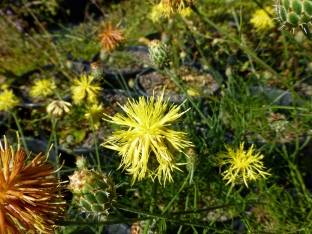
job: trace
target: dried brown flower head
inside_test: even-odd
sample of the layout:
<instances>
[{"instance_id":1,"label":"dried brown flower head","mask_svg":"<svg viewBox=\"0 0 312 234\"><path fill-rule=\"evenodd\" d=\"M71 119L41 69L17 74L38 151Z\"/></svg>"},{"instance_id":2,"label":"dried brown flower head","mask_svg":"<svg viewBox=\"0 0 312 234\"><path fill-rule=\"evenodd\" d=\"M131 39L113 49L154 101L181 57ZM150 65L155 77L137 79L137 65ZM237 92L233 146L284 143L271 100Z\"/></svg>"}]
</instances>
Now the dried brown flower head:
<instances>
[{"instance_id":1,"label":"dried brown flower head","mask_svg":"<svg viewBox=\"0 0 312 234\"><path fill-rule=\"evenodd\" d=\"M116 50L114 49L122 45L126 40L124 36L124 32L121 30L117 30L118 25L116 25L116 28L113 28L112 22L110 22L106 25L107 24L103 24L104 30L100 30L101 32L101 34L96 37L101 40L100 43L102 47L106 52L110 52Z\"/></svg>"},{"instance_id":2,"label":"dried brown flower head","mask_svg":"<svg viewBox=\"0 0 312 234\"><path fill-rule=\"evenodd\" d=\"M53 168L53 164L47 162L47 157L39 153L30 163L26 164L25 152L18 143L18 148L15 153L12 146L8 147L8 142L4 136L4 147L0 142L0 231L1 234L9 233L13 234L20 233L35 233L39 232L44 233L52 233L55 225L54 220L62 216L66 206L66 202L62 198L60 191L63 189L57 178L53 176L55 172Z\"/></svg>"}]
</instances>

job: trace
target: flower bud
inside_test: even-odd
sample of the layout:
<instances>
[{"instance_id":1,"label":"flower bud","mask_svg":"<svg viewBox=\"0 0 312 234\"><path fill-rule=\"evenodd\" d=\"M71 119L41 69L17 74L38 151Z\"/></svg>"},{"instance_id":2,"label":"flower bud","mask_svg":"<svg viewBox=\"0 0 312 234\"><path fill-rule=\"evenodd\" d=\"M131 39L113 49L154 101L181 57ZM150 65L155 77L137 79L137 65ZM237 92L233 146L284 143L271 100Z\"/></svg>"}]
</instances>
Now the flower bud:
<instances>
[{"instance_id":1,"label":"flower bud","mask_svg":"<svg viewBox=\"0 0 312 234\"><path fill-rule=\"evenodd\" d=\"M70 108L72 105L68 102L56 100L54 100L48 105L46 109L47 113L53 116L58 117L62 116L64 112L65 113L69 113L70 112Z\"/></svg>"},{"instance_id":2,"label":"flower bud","mask_svg":"<svg viewBox=\"0 0 312 234\"><path fill-rule=\"evenodd\" d=\"M299 26L302 26L311 22L312 20L312 2L310 1L294 0L277 0L276 3L276 8L275 10L278 16L278 18L283 24L283 26L279 29L281 30L287 26L289 26L293 28L293 29Z\"/></svg>"},{"instance_id":3,"label":"flower bud","mask_svg":"<svg viewBox=\"0 0 312 234\"><path fill-rule=\"evenodd\" d=\"M151 41L149 48L150 55L151 59L155 65L159 68L162 68L166 66L169 66L170 56L170 50L168 46L162 42L158 40L154 39L156 40Z\"/></svg>"},{"instance_id":4,"label":"flower bud","mask_svg":"<svg viewBox=\"0 0 312 234\"><path fill-rule=\"evenodd\" d=\"M81 169L86 168L87 168L88 164L88 161L85 157L81 156L82 157L77 157L76 160L76 164L77 168Z\"/></svg>"},{"instance_id":5,"label":"flower bud","mask_svg":"<svg viewBox=\"0 0 312 234\"><path fill-rule=\"evenodd\" d=\"M94 62L90 64L91 70L91 72L95 79L99 80L103 78L105 74L104 69L100 66L98 62Z\"/></svg>"},{"instance_id":6,"label":"flower bud","mask_svg":"<svg viewBox=\"0 0 312 234\"><path fill-rule=\"evenodd\" d=\"M91 215L97 215L105 213L108 216L108 210L113 207L113 203L116 202L117 195L116 192L116 186L113 182L110 176L100 171L94 169L90 170L84 168L78 171L75 171L73 175L69 176L70 182L68 189L73 193L73 197L72 201L83 211Z\"/></svg>"},{"instance_id":7,"label":"flower bud","mask_svg":"<svg viewBox=\"0 0 312 234\"><path fill-rule=\"evenodd\" d=\"M187 154L188 158L187 156L187 162L186 167L187 171L195 171L196 167L197 169L198 155L194 148L189 148L186 154Z\"/></svg>"}]
</instances>

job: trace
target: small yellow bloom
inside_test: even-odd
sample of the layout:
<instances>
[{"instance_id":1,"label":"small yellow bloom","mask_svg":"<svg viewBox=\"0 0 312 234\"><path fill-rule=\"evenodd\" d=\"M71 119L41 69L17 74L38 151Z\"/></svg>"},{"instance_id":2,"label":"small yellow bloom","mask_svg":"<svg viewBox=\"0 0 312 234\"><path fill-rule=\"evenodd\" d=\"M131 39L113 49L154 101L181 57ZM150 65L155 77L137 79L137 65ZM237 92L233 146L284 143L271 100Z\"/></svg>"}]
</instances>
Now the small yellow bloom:
<instances>
[{"instance_id":1,"label":"small yellow bloom","mask_svg":"<svg viewBox=\"0 0 312 234\"><path fill-rule=\"evenodd\" d=\"M269 30L273 28L274 28L274 21L266 12L266 10L269 14L273 15L274 14L274 10L270 7L266 7L265 10L261 9L256 10L252 17L250 21L253 25L257 31L261 32Z\"/></svg>"},{"instance_id":2,"label":"small yellow bloom","mask_svg":"<svg viewBox=\"0 0 312 234\"><path fill-rule=\"evenodd\" d=\"M192 12L193 12L191 8L189 7L187 7L183 9L180 11L181 16L187 17L191 16Z\"/></svg>"},{"instance_id":3,"label":"small yellow bloom","mask_svg":"<svg viewBox=\"0 0 312 234\"><path fill-rule=\"evenodd\" d=\"M4 146L0 143L0 233L54 233L55 221L63 215L66 207L66 202L60 193L63 188L54 175L53 163L47 162L47 157L40 153L27 164L25 159L29 159L24 150L21 148L19 142L16 152L11 145L10 148L6 139L4 136Z\"/></svg>"},{"instance_id":4,"label":"small yellow bloom","mask_svg":"<svg viewBox=\"0 0 312 234\"><path fill-rule=\"evenodd\" d=\"M71 88L73 95L72 97L75 103L79 104L83 102L85 98L89 103L97 103L97 98L99 94L99 93L102 89L100 86L100 84L96 83L91 84L93 80L94 77L90 75L86 76L87 75L83 75L79 78L81 79L75 78L72 82L76 85L71 86Z\"/></svg>"},{"instance_id":5,"label":"small yellow bloom","mask_svg":"<svg viewBox=\"0 0 312 234\"><path fill-rule=\"evenodd\" d=\"M159 21L161 17L170 18L177 13L182 15L184 16L188 16L192 13L190 6L196 1L192 0L161 0L159 3L153 6L150 15L150 17L154 23Z\"/></svg>"},{"instance_id":6,"label":"small yellow bloom","mask_svg":"<svg viewBox=\"0 0 312 234\"><path fill-rule=\"evenodd\" d=\"M94 104L90 107L91 109L92 117L95 130L98 130L100 126L100 120L102 119L103 115L104 109L102 104ZM90 115L89 110L86 114L85 112L85 118L89 120L90 120Z\"/></svg>"},{"instance_id":7,"label":"small yellow bloom","mask_svg":"<svg viewBox=\"0 0 312 234\"><path fill-rule=\"evenodd\" d=\"M9 85L4 83L2 84L1 85L1 90L5 90L9 88Z\"/></svg>"},{"instance_id":8,"label":"small yellow bloom","mask_svg":"<svg viewBox=\"0 0 312 234\"><path fill-rule=\"evenodd\" d=\"M35 98L44 96L45 97L46 97L52 94L53 90L56 89L56 85L51 81L47 79L43 79L35 81L35 83L31 88L29 94L33 97Z\"/></svg>"},{"instance_id":9,"label":"small yellow bloom","mask_svg":"<svg viewBox=\"0 0 312 234\"><path fill-rule=\"evenodd\" d=\"M72 105L68 102L58 100L54 100L48 105L46 109L47 113L56 117L61 116L62 116L63 112L68 113L70 112L70 108Z\"/></svg>"},{"instance_id":10,"label":"small yellow bloom","mask_svg":"<svg viewBox=\"0 0 312 234\"><path fill-rule=\"evenodd\" d=\"M0 94L0 111L9 111L13 109L18 103L19 105L19 101L18 99L14 94L12 90L5 90L1 93Z\"/></svg>"},{"instance_id":11,"label":"small yellow bloom","mask_svg":"<svg viewBox=\"0 0 312 234\"><path fill-rule=\"evenodd\" d=\"M266 179L266 176L271 174L264 171L265 167L264 168L263 163L261 160L264 156L259 153L253 155L253 145L246 151L244 151L244 143L241 143L239 149L234 149L227 145L225 145L228 152L222 152L216 155L216 160L219 167L220 165L220 171L222 166L226 166L228 168L222 174L224 180L228 180L227 184L231 183L235 183L237 181L241 182L242 179L247 187L248 187L247 181L251 180L256 180L262 177Z\"/></svg>"},{"instance_id":12,"label":"small yellow bloom","mask_svg":"<svg viewBox=\"0 0 312 234\"><path fill-rule=\"evenodd\" d=\"M154 180L157 176L160 183L163 177L164 185L167 179L172 182L171 172L175 169L180 170L177 166L174 155L175 152L182 152L182 149L193 146L191 142L186 139L186 132L176 131L168 128L173 124L178 122L180 117L186 112L178 113L182 105L171 105L168 109L168 100L163 101L163 94L155 100L153 95L148 101L144 97L140 97L138 101L134 100L129 100L127 104L120 107L125 111L126 116L122 115L118 113L113 117L105 115L111 120L105 120L125 128L124 129L115 131L102 146L118 151L122 159L121 163L118 169L122 167L127 170L129 174L133 175L131 184L133 185L136 179L141 180L149 175Z\"/></svg>"}]
</instances>

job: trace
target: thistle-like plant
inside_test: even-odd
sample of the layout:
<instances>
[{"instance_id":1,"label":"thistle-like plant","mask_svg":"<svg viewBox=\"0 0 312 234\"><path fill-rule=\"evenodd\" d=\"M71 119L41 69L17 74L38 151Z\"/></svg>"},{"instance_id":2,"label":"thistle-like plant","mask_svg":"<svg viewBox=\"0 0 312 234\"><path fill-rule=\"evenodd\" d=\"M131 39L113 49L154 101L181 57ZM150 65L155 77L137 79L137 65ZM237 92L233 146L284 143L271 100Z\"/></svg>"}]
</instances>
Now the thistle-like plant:
<instances>
[{"instance_id":1,"label":"thistle-like plant","mask_svg":"<svg viewBox=\"0 0 312 234\"><path fill-rule=\"evenodd\" d=\"M104 30L100 30L101 32L97 37L99 40L100 38L100 43L104 52L111 52L115 50L116 48L121 46L126 41L123 30L117 30L118 26L117 24L115 28L114 29L112 22L107 23L109 24L103 24L103 26Z\"/></svg>"},{"instance_id":2,"label":"thistle-like plant","mask_svg":"<svg viewBox=\"0 0 312 234\"><path fill-rule=\"evenodd\" d=\"M144 97L140 97L138 101L134 100L129 100L127 104L120 107L125 111L126 116L118 113L114 116L107 116L106 120L123 128L123 129L114 131L112 135L101 145L107 148L118 151L118 154L123 157L119 168L123 167L129 174L133 175L131 184L135 183L136 179L141 180L147 176L153 178L158 177L159 182L163 181L165 185L166 180L173 181L171 172L175 170L180 170L174 156L175 152L180 152L187 147L194 146L191 142L187 140L185 132L177 131L170 128L171 125L177 123L179 119L186 111L178 113L182 105L171 105L168 110L168 100L164 101L162 96L158 96L156 102L153 95L146 101Z\"/></svg>"},{"instance_id":3,"label":"thistle-like plant","mask_svg":"<svg viewBox=\"0 0 312 234\"><path fill-rule=\"evenodd\" d=\"M239 149L234 149L227 145L225 145L227 152L221 152L217 154L216 158L217 164L220 168L220 171L223 166L226 166L226 170L222 172L223 178L224 180L228 180L227 184L232 183L239 182L243 182L248 188L248 181L257 180L262 177L263 179L270 175L269 173L264 171L265 168L261 160L265 156L259 153L253 154L254 150L253 145L246 151L244 149L244 143L241 143Z\"/></svg>"},{"instance_id":4,"label":"thistle-like plant","mask_svg":"<svg viewBox=\"0 0 312 234\"><path fill-rule=\"evenodd\" d=\"M55 220L62 216L66 207L66 203L59 192L63 189L54 174L53 164L48 162L46 156L40 153L28 163L26 163L25 152L19 145L16 151L12 147L9 147L6 138L4 138L4 146L0 143L0 234L11 233L25 233L25 231L32 233L38 232L43 233L52 233L55 226Z\"/></svg>"}]
</instances>

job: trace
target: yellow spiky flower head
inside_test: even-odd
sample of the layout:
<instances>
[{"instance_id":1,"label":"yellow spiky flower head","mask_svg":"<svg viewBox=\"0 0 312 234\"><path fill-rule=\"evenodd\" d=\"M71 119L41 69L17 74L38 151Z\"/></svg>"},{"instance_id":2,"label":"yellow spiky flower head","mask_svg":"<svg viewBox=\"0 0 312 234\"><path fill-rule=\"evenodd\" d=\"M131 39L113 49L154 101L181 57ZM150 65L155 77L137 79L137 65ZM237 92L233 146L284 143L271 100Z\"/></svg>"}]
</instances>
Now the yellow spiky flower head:
<instances>
[{"instance_id":1,"label":"yellow spiky flower head","mask_svg":"<svg viewBox=\"0 0 312 234\"><path fill-rule=\"evenodd\" d=\"M265 168L261 160L264 156L262 154L258 153L254 155L253 153L254 151L253 144L246 152L244 149L244 143L241 143L239 149L232 149L229 145L225 145L227 152L221 152L216 155L216 160L217 164L221 169L225 165L226 169L222 174L224 180L228 180L227 184L232 183L239 182L244 182L247 187L249 186L247 182L253 180L257 180L262 177L265 178L270 174L264 171Z\"/></svg>"},{"instance_id":2,"label":"yellow spiky flower head","mask_svg":"<svg viewBox=\"0 0 312 234\"><path fill-rule=\"evenodd\" d=\"M264 32L272 29L273 27L274 29L274 21L267 13L267 12L272 15L274 14L274 10L270 7L266 7L265 10L261 9L256 10L252 17L250 21L253 25L257 32Z\"/></svg>"},{"instance_id":3,"label":"yellow spiky flower head","mask_svg":"<svg viewBox=\"0 0 312 234\"><path fill-rule=\"evenodd\" d=\"M52 94L54 89L56 89L56 86L51 80L47 79L41 79L36 81L35 81L33 86L31 88L29 94L33 97L37 98L38 97L46 97Z\"/></svg>"},{"instance_id":4,"label":"yellow spiky flower head","mask_svg":"<svg viewBox=\"0 0 312 234\"><path fill-rule=\"evenodd\" d=\"M185 148L194 145L186 139L186 132L176 131L170 128L171 125L178 122L180 117L186 112L178 113L182 105L171 105L168 109L168 100L164 101L163 94L155 100L153 95L147 101L144 97L140 97L138 101L134 100L129 100L127 104L121 107L127 115L125 116L119 113L112 117L106 115L106 120L123 128L123 129L114 131L113 133L102 146L117 151L122 158L121 164L118 169L123 167L129 174L133 176L131 184L133 185L136 179L141 180L147 176L149 176L153 179L158 176L159 183L162 179L165 185L166 180L173 181L171 172L177 169L179 164L175 162L174 153L181 152Z\"/></svg>"},{"instance_id":5,"label":"yellow spiky flower head","mask_svg":"<svg viewBox=\"0 0 312 234\"><path fill-rule=\"evenodd\" d=\"M98 130L100 126L100 120L102 119L104 110L103 105L102 103L98 104L94 104L90 107L92 115L93 122L95 130ZM85 118L88 120L90 120L90 113L89 110L86 114L85 112Z\"/></svg>"},{"instance_id":6,"label":"yellow spiky flower head","mask_svg":"<svg viewBox=\"0 0 312 234\"><path fill-rule=\"evenodd\" d=\"M53 163L47 162L47 157L40 153L29 163L26 163L25 152L19 145L15 153L13 146L9 147L6 139L4 136L4 146L0 143L0 233L18 234L25 233L52 233L55 226L55 220L62 216L66 207L66 203L59 192L63 189L58 180L54 175Z\"/></svg>"},{"instance_id":7,"label":"yellow spiky flower head","mask_svg":"<svg viewBox=\"0 0 312 234\"><path fill-rule=\"evenodd\" d=\"M79 78L81 79L75 78L73 81L74 85L70 87L73 94L72 99L73 99L75 103L80 104L85 100L89 103L97 103L98 100L97 100L99 93L102 89L100 86L100 84L96 82L92 83L94 79L95 78L91 75L83 75Z\"/></svg>"},{"instance_id":8,"label":"yellow spiky flower head","mask_svg":"<svg viewBox=\"0 0 312 234\"><path fill-rule=\"evenodd\" d=\"M189 16L191 11L190 7L193 3L194 5L195 0L162 0L158 1L155 1L158 3L152 7L152 10L150 14L150 18L155 22L159 21L161 17L170 18L177 13L185 16Z\"/></svg>"},{"instance_id":9,"label":"yellow spiky flower head","mask_svg":"<svg viewBox=\"0 0 312 234\"><path fill-rule=\"evenodd\" d=\"M1 94L0 92L0 111L8 111L12 110L15 106L19 104L19 100L18 99L14 94L12 90L5 89Z\"/></svg>"}]
</instances>

